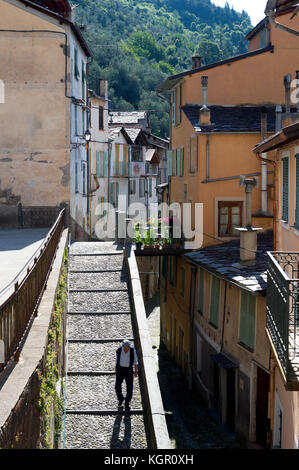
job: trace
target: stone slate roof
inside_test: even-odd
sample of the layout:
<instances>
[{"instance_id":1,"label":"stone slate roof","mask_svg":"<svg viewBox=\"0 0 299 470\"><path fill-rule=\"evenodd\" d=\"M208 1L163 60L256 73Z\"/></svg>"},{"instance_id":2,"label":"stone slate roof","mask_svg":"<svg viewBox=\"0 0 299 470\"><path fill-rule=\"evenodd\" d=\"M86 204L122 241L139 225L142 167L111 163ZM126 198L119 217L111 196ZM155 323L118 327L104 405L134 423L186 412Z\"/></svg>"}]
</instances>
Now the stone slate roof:
<instances>
[{"instance_id":1,"label":"stone slate roof","mask_svg":"<svg viewBox=\"0 0 299 470\"><path fill-rule=\"evenodd\" d=\"M265 108L267 112L267 130L272 133L275 132L275 122L276 118L275 113L275 106L269 106L265 107L261 106L229 106L207 105L211 112L211 126L201 126L202 131L215 132L252 132L261 133L261 113ZM189 104L182 106L182 109L191 123L193 127L198 127L199 117L199 111L202 106L201 104Z\"/></svg>"},{"instance_id":2,"label":"stone slate roof","mask_svg":"<svg viewBox=\"0 0 299 470\"><path fill-rule=\"evenodd\" d=\"M141 131L141 129L139 128L134 128L124 127L125 130L129 136L133 143L135 143L136 140Z\"/></svg>"},{"instance_id":3,"label":"stone slate roof","mask_svg":"<svg viewBox=\"0 0 299 470\"><path fill-rule=\"evenodd\" d=\"M109 124L116 125L135 125L140 124L140 120L143 121L147 119L147 112L145 111L134 111L126 112L110 111L109 114L109 120L110 120Z\"/></svg>"},{"instance_id":4,"label":"stone slate roof","mask_svg":"<svg viewBox=\"0 0 299 470\"><path fill-rule=\"evenodd\" d=\"M273 231L262 232L258 236L258 240L257 261L255 266L249 267L240 265L240 241L238 239L213 246L209 246L197 251L191 252L184 255L185 258L205 268L209 271L223 278L229 282L239 285L239 287L255 293L265 291L267 286L267 251L273 251Z\"/></svg>"}]
</instances>

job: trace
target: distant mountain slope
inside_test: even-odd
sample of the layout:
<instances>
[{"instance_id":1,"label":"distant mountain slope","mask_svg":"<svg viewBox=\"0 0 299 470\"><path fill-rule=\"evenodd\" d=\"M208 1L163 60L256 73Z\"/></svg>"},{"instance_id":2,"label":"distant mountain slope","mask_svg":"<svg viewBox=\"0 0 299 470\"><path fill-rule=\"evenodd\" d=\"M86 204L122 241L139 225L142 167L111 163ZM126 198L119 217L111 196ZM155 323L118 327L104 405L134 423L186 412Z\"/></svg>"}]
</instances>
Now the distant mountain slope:
<instances>
[{"instance_id":1,"label":"distant mountain slope","mask_svg":"<svg viewBox=\"0 0 299 470\"><path fill-rule=\"evenodd\" d=\"M227 5L223 8L214 6L210 0L145 0L141 2L134 0L76 0L76 19L78 23L87 26L84 34L94 54L94 58L91 70L90 86L96 89L99 77L109 79L109 93L114 109L122 110L145 109L151 110L150 121L153 131L163 137L169 134L169 112L168 105L156 96L155 89L168 75L191 68L191 58L196 52L202 56L204 65L247 51L247 45L244 40L245 35L252 27L248 13L237 13Z\"/></svg>"}]
</instances>

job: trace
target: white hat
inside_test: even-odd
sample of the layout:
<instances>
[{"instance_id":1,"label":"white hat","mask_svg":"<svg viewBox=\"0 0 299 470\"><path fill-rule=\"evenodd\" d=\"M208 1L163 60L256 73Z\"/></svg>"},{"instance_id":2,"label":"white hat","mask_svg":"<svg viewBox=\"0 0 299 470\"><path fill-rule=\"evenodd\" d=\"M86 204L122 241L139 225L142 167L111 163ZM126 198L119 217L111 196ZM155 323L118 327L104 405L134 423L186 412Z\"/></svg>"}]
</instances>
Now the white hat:
<instances>
[{"instance_id":1,"label":"white hat","mask_svg":"<svg viewBox=\"0 0 299 470\"><path fill-rule=\"evenodd\" d=\"M124 339L122 345L124 347L130 347L131 345L130 341L126 339Z\"/></svg>"}]
</instances>

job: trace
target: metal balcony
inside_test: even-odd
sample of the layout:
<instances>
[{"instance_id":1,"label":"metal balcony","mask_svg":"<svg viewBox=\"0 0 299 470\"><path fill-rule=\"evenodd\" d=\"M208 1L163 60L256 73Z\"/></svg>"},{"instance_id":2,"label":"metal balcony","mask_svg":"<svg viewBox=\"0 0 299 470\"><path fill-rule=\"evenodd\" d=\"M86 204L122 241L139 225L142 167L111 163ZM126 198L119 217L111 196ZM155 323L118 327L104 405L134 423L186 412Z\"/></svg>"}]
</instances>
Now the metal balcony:
<instances>
[{"instance_id":1,"label":"metal balcony","mask_svg":"<svg viewBox=\"0 0 299 470\"><path fill-rule=\"evenodd\" d=\"M273 348L284 376L286 390L299 390L299 270L299 252L268 252L267 294L267 316L266 329L272 343Z\"/></svg>"}]
</instances>

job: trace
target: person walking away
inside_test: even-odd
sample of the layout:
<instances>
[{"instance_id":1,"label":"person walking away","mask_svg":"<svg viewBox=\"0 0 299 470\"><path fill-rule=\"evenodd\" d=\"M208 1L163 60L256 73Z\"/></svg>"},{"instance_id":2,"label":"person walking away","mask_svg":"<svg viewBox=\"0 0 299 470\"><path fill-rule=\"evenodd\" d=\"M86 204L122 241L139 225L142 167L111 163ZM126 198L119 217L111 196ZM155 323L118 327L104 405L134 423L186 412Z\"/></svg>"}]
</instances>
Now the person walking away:
<instances>
[{"instance_id":1,"label":"person walking away","mask_svg":"<svg viewBox=\"0 0 299 470\"><path fill-rule=\"evenodd\" d=\"M129 340L123 340L122 345L117 349L116 354L116 376L115 389L118 400L118 407L121 408L124 400L125 400L125 410L130 412L130 403L132 398L133 390L133 379L137 377L138 373L138 360L135 348L131 344ZM123 396L122 389L122 384L125 379L126 385L126 397ZM133 370L133 365L134 367L134 373Z\"/></svg>"}]
</instances>

